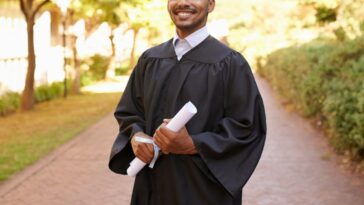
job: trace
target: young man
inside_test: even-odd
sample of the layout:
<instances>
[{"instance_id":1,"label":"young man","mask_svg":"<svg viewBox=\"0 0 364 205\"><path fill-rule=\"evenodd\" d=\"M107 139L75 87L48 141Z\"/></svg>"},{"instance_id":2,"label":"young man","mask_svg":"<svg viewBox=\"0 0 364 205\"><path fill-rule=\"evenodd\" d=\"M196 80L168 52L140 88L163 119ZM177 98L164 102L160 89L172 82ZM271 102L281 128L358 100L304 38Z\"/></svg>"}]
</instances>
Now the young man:
<instances>
[{"instance_id":1,"label":"young man","mask_svg":"<svg viewBox=\"0 0 364 205\"><path fill-rule=\"evenodd\" d=\"M170 16L176 27L176 34L174 38L160 45L145 51L139 60L131 76L124 94L115 111L115 116L120 126L119 133L112 148L109 165L110 169L117 173L125 174L130 162L136 157L147 163L153 159L153 145L135 141L133 136L141 136L152 139L161 149L162 153L159 157L153 169L146 167L142 169L136 177L131 201L133 205L233 205L241 204L242 196L242 189L254 170L260 158L264 145L266 133L265 113L262 99L247 61L237 52L227 47L207 34L206 23L209 13L213 11L215 4L215 0L168 0L168 9ZM198 112L180 132L173 132L166 128L167 118L172 118L183 105L190 100L197 107Z\"/></svg>"}]
</instances>

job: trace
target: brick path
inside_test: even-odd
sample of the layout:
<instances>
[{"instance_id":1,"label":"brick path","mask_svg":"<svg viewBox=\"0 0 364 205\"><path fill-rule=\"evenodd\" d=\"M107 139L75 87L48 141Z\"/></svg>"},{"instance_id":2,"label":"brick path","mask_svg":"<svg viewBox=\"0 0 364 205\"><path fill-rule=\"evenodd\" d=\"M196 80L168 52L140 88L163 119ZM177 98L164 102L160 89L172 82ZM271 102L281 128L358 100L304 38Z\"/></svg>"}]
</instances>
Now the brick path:
<instances>
[{"instance_id":1,"label":"brick path","mask_svg":"<svg viewBox=\"0 0 364 205\"><path fill-rule=\"evenodd\" d=\"M328 147L324 137L319 134L306 122L294 114L286 112L273 98L270 90L265 81L257 78L266 105L269 132L266 147L261 161L256 171L244 190L243 205L364 205L364 180L349 174L343 170L335 163L337 157L331 156L327 161L322 158L328 151ZM107 167L108 155L117 130L116 122L110 114L77 137L27 169L0 185L0 205L80 205L84 204L91 205L128 205L133 181L128 177L116 175L110 172Z\"/></svg>"}]
</instances>

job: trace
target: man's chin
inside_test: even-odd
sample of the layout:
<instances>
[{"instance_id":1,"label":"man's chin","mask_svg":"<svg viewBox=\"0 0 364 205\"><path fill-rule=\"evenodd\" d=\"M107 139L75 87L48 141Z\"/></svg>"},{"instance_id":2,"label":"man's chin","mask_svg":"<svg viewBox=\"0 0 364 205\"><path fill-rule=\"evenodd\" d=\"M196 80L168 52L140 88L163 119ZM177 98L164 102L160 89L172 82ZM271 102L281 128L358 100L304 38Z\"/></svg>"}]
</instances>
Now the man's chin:
<instances>
[{"instance_id":1,"label":"man's chin","mask_svg":"<svg viewBox=\"0 0 364 205\"><path fill-rule=\"evenodd\" d=\"M175 21L174 23L177 29L182 31L185 32L192 32L197 30L207 23L203 23L203 21Z\"/></svg>"},{"instance_id":2,"label":"man's chin","mask_svg":"<svg viewBox=\"0 0 364 205\"><path fill-rule=\"evenodd\" d=\"M182 31L188 32L191 31L195 30L195 28L196 26L192 24L178 24L177 23L176 28Z\"/></svg>"}]
</instances>

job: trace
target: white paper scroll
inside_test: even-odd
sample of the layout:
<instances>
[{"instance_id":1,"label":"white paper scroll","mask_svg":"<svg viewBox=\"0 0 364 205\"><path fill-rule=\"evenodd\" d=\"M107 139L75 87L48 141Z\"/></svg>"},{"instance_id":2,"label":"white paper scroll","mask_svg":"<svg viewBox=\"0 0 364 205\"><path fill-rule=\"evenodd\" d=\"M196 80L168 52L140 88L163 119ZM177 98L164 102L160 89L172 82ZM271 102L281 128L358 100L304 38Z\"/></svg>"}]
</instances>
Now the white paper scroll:
<instances>
[{"instance_id":1,"label":"white paper scroll","mask_svg":"<svg viewBox=\"0 0 364 205\"><path fill-rule=\"evenodd\" d=\"M167 125L166 127L172 131L177 132L184 127L187 122L197 113L197 110L193 103L189 102L183 106L180 110L171 120ZM134 177L146 164L141 160L137 158L135 158L130 164L129 169L128 167L127 172L128 176L130 176ZM136 140L146 143L150 143L154 144L154 149L159 149L153 142L152 140L148 141L148 142L142 139L140 139L136 138Z\"/></svg>"}]
</instances>

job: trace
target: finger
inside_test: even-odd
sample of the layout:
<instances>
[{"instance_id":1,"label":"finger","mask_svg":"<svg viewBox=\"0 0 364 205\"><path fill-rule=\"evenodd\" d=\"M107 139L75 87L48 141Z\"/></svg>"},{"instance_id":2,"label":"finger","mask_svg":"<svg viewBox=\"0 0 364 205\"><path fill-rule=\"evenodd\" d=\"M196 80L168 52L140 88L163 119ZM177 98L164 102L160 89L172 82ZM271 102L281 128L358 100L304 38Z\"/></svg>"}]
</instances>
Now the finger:
<instances>
[{"instance_id":1,"label":"finger","mask_svg":"<svg viewBox=\"0 0 364 205\"><path fill-rule=\"evenodd\" d=\"M136 157L142 161L147 164L148 162L148 160L142 156L138 156Z\"/></svg>"},{"instance_id":2,"label":"finger","mask_svg":"<svg viewBox=\"0 0 364 205\"><path fill-rule=\"evenodd\" d=\"M140 151L142 155L146 158L148 157L149 153L149 151L146 144L145 143L141 143L140 147Z\"/></svg>"},{"instance_id":3,"label":"finger","mask_svg":"<svg viewBox=\"0 0 364 205\"><path fill-rule=\"evenodd\" d=\"M164 142L162 141L160 136L155 136L154 139L155 144L158 146L162 153L165 153L166 151L166 147Z\"/></svg>"},{"instance_id":4,"label":"finger","mask_svg":"<svg viewBox=\"0 0 364 205\"><path fill-rule=\"evenodd\" d=\"M165 126L161 126L159 130L160 132L161 133L167 137L167 138L171 138L169 137L175 133L169 129L164 125Z\"/></svg>"},{"instance_id":5,"label":"finger","mask_svg":"<svg viewBox=\"0 0 364 205\"><path fill-rule=\"evenodd\" d=\"M136 147L132 147L132 148L134 155L137 155L137 151Z\"/></svg>"},{"instance_id":6,"label":"finger","mask_svg":"<svg viewBox=\"0 0 364 205\"><path fill-rule=\"evenodd\" d=\"M152 144L146 144L147 146L148 151L153 154L154 154L154 148Z\"/></svg>"},{"instance_id":7,"label":"finger","mask_svg":"<svg viewBox=\"0 0 364 205\"><path fill-rule=\"evenodd\" d=\"M155 144L163 151L164 151L166 147L164 143L163 143L159 137L158 136L155 140Z\"/></svg>"},{"instance_id":8,"label":"finger","mask_svg":"<svg viewBox=\"0 0 364 205\"><path fill-rule=\"evenodd\" d=\"M141 153L140 149L137 149L135 153L135 156L142 161L146 163L147 161L143 154Z\"/></svg>"},{"instance_id":9,"label":"finger","mask_svg":"<svg viewBox=\"0 0 364 205\"><path fill-rule=\"evenodd\" d=\"M162 124L160 125L159 125L155 131L155 132L160 129L160 128ZM154 134L153 137L155 134L154 132Z\"/></svg>"},{"instance_id":10,"label":"finger","mask_svg":"<svg viewBox=\"0 0 364 205\"><path fill-rule=\"evenodd\" d=\"M170 132L166 127L161 127L161 128L158 133L160 137L160 141L162 141L163 147L162 152L165 154L170 154L168 153L172 152L174 144L175 136L175 132L174 134L171 130ZM163 130L166 129L166 130L171 133L169 135L164 133Z\"/></svg>"},{"instance_id":11,"label":"finger","mask_svg":"<svg viewBox=\"0 0 364 205\"><path fill-rule=\"evenodd\" d=\"M138 147L137 144L138 143L132 143L131 146L132 144L132 149L135 155L137 154L137 152L138 148L136 147Z\"/></svg>"},{"instance_id":12,"label":"finger","mask_svg":"<svg viewBox=\"0 0 364 205\"><path fill-rule=\"evenodd\" d=\"M158 130L156 133L157 135L156 140L157 138L159 145L160 143L160 148L162 148L166 149L168 147L169 141L168 143L169 139L160 131L162 130Z\"/></svg>"},{"instance_id":13,"label":"finger","mask_svg":"<svg viewBox=\"0 0 364 205\"><path fill-rule=\"evenodd\" d=\"M181 128L178 132L180 133L187 132L187 130L185 126Z\"/></svg>"},{"instance_id":14,"label":"finger","mask_svg":"<svg viewBox=\"0 0 364 205\"><path fill-rule=\"evenodd\" d=\"M136 142L134 138L133 137L130 141L131 145L134 146Z\"/></svg>"},{"instance_id":15,"label":"finger","mask_svg":"<svg viewBox=\"0 0 364 205\"><path fill-rule=\"evenodd\" d=\"M162 145L159 137L155 136L153 139L154 143L160 148L162 147Z\"/></svg>"},{"instance_id":16,"label":"finger","mask_svg":"<svg viewBox=\"0 0 364 205\"><path fill-rule=\"evenodd\" d=\"M172 120L170 119L163 119L164 124L165 123L168 123Z\"/></svg>"},{"instance_id":17,"label":"finger","mask_svg":"<svg viewBox=\"0 0 364 205\"><path fill-rule=\"evenodd\" d=\"M151 152L148 147L149 144L143 143L142 147L141 147L143 154L143 155L147 160L149 163L152 158L153 158L154 154L153 149Z\"/></svg>"},{"instance_id":18,"label":"finger","mask_svg":"<svg viewBox=\"0 0 364 205\"><path fill-rule=\"evenodd\" d=\"M165 144L163 139L164 137L162 133L158 130L157 130L154 137L154 140L159 147L164 146Z\"/></svg>"}]
</instances>

